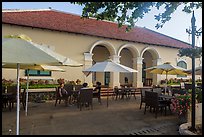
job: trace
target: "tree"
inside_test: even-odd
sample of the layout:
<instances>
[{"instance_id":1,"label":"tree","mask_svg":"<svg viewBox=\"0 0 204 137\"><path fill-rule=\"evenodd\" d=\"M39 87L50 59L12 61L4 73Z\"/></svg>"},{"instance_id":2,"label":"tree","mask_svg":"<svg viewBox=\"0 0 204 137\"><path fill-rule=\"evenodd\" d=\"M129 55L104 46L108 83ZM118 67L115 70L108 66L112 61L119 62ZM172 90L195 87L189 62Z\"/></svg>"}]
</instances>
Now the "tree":
<instances>
[{"instance_id":1,"label":"tree","mask_svg":"<svg viewBox=\"0 0 204 137\"><path fill-rule=\"evenodd\" d=\"M179 52L178 56L183 57L181 56L186 56L192 58L192 57L199 58L202 56L202 47L197 47L193 48L191 47L189 48L183 48L179 50Z\"/></svg>"},{"instance_id":2,"label":"tree","mask_svg":"<svg viewBox=\"0 0 204 137\"><path fill-rule=\"evenodd\" d=\"M203 8L202 7L202 2L70 2L73 4L84 5L83 11L82 14L82 18L85 18L94 17L98 20L102 20L117 21L118 25L118 27L122 27L126 22L127 27L126 30L128 31L135 26L136 23L138 19L142 19L146 13L150 12L152 7L156 7L158 11L160 8L164 8L164 12L159 14L160 15L155 15L155 18L158 22L155 27L158 29L158 28L162 28L165 23L166 22L170 20L171 18L172 13L174 13L179 6L184 5L184 8L181 10L188 13L190 13L195 9Z\"/></svg>"}]
</instances>

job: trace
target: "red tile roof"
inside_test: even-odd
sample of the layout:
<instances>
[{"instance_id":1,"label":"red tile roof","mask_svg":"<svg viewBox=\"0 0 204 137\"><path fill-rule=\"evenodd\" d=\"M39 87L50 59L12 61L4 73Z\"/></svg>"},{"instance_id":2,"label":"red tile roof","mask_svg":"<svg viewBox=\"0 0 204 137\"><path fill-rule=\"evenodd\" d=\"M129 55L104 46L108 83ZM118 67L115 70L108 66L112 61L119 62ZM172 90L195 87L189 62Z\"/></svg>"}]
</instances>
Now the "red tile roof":
<instances>
[{"instance_id":1,"label":"red tile roof","mask_svg":"<svg viewBox=\"0 0 204 137\"><path fill-rule=\"evenodd\" d=\"M118 28L118 25L115 23L107 21L101 21L94 19L83 19L78 15L71 14L49 9L51 10L45 10L15 11L9 10L11 11L7 12L3 10L2 13L2 23L14 24L16 25L34 27L67 32L83 34L102 37L116 39L129 41L134 42L139 42L148 44L152 44L171 47L178 48L186 48L190 46L190 44L181 41L162 34L148 29L140 27L136 27L129 32L125 33L125 26L121 28Z\"/></svg>"}]
</instances>

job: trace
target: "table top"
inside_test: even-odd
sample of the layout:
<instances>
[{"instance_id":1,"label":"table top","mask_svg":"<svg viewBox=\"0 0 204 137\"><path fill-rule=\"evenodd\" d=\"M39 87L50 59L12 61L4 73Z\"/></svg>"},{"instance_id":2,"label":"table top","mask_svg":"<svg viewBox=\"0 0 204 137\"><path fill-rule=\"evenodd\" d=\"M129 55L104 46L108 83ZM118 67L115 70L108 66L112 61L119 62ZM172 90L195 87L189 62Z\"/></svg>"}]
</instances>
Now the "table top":
<instances>
[{"instance_id":1,"label":"table top","mask_svg":"<svg viewBox=\"0 0 204 137\"><path fill-rule=\"evenodd\" d=\"M163 95L159 95L159 97L166 99L173 99L175 97L168 95L167 95L161 94Z\"/></svg>"}]
</instances>

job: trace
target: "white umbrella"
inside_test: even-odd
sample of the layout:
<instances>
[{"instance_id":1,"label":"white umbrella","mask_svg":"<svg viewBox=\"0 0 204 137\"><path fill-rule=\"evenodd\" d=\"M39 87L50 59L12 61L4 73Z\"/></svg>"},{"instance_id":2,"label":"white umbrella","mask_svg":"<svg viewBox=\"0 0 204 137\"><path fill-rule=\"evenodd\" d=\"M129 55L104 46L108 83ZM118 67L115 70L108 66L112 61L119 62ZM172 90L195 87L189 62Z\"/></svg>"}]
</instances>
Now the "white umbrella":
<instances>
[{"instance_id":1,"label":"white umbrella","mask_svg":"<svg viewBox=\"0 0 204 137\"><path fill-rule=\"evenodd\" d=\"M57 66L53 66L43 65L29 65L31 66L27 65L22 65L21 64L20 69L25 69L36 70L40 70L55 71L60 71L64 72L65 70ZM6 64L2 64L2 68L9 68L14 69L12 68L16 69L16 65L12 64L13 65Z\"/></svg>"},{"instance_id":2,"label":"white umbrella","mask_svg":"<svg viewBox=\"0 0 204 137\"><path fill-rule=\"evenodd\" d=\"M26 101L25 114L27 117L28 103L28 90L29 84L28 86L29 82L29 70L41 70L46 71L44 70L51 71L58 71L65 72L65 70L60 68L56 66L39 65L37 66L38 65L32 66L26 65L22 65L21 64L20 69L27 69L28 73L27 78L26 95ZM6 65L2 64L2 68L15 68L15 66L11 65Z\"/></svg>"},{"instance_id":3,"label":"white umbrella","mask_svg":"<svg viewBox=\"0 0 204 137\"><path fill-rule=\"evenodd\" d=\"M17 63L24 65L56 65L54 66L61 65L74 66L78 67L84 65L79 63L71 59L61 55L57 53L45 46L40 45L32 42L17 38L2 38L2 53L3 57L2 59L2 63L6 65L14 65Z\"/></svg>"},{"instance_id":4,"label":"white umbrella","mask_svg":"<svg viewBox=\"0 0 204 137\"><path fill-rule=\"evenodd\" d=\"M90 73L97 72L121 72L125 73L138 72L137 70L133 69L118 63L113 62L111 59L109 59L103 62L98 62L91 67L85 70L83 70L83 72L87 77ZM107 108L108 106L108 96L110 95L107 95Z\"/></svg>"},{"instance_id":5,"label":"white umbrella","mask_svg":"<svg viewBox=\"0 0 204 137\"><path fill-rule=\"evenodd\" d=\"M85 70L83 70L83 73L87 76L92 72L122 72L127 73L134 72L138 72L137 70L133 69L118 63L113 62L113 61L109 59L103 62L98 62L91 67Z\"/></svg>"},{"instance_id":6,"label":"white umbrella","mask_svg":"<svg viewBox=\"0 0 204 137\"><path fill-rule=\"evenodd\" d=\"M184 75L188 74L184 72L186 69L176 66L173 65L168 62L165 63L160 65L159 65L144 69L146 71L150 73L159 74L165 74L166 76L166 85L167 87L167 75ZM165 93L166 91L166 87L165 88Z\"/></svg>"},{"instance_id":7,"label":"white umbrella","mask_svg":"<svg viewBox=\"0 0 204 137\"><path fill-rule=\"evenodd\" d=\"M7 65L11 65L16 66L13 68L17 68L17 115L17 119L16 123L17 125L16 134L19 135L19 109L20 111L19 102L19 74L20 64L23 65L33 66L38 65L58 65L77 66L82 66L82 64L80 64L75 61L61 55L57 53L46 47L37 44L32 42L29 38L15 37L11 36L11 38L2 38L2 64Z\"/></svg>"}]
</instances>

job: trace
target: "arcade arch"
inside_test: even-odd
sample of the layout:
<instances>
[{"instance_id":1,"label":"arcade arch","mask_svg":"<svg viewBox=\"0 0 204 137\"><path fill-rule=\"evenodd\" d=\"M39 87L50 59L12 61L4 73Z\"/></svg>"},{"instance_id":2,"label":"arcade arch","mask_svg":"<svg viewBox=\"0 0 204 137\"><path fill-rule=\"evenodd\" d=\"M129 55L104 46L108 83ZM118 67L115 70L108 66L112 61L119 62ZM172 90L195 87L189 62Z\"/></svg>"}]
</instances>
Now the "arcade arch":
<instances>
[{"instance_id":1,"label":"arcade arch","mask_svg":"<svg viewBox=\"0 0 204 137\"><path fill-rule=\"evenodd\" d=\"M142 65L142 78L143 86L151 86L152 84L155 85L160 84L158 83L160 80L160 76L157 76L157 74L146 73L148 72L144 71L145 68L147 68L161 64L161 60L160 56L158 52L155 48L151 47L147 47L143 49L141 53L141 57L143 58Z\"/></svg>"},{"instance_id":2,"label":"arcade arch","mask_svg":"<svg viewBox=\"0 0 204 137\"><path fill-rule=\"evenodd\" d=\"M124 44L126 45L122 45L119 49L117 55L120 56L120 64L124 65L126 66L137 70L137 62L133 61L139 57L139 52L135 46L136 45L130 44ZM136 80L137 74L129 73L120 73L119 76L120 81L119 79L121 85L136 86L137 84ZM127 81L124 80L126 79Z\"/></svg>"}]
</instances>

